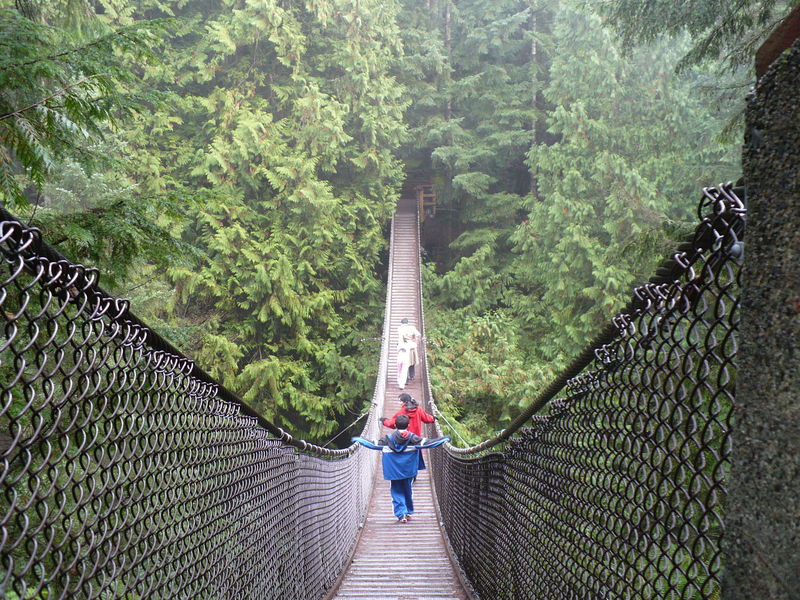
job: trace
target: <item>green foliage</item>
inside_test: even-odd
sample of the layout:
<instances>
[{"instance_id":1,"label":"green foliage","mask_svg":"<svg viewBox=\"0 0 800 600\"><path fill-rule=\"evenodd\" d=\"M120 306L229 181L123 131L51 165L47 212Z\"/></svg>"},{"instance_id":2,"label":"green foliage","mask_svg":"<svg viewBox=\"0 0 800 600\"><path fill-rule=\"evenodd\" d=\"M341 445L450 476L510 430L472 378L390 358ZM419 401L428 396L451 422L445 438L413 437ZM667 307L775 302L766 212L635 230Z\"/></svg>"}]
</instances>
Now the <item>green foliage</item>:
<instances>
[{"instance_id":1,"label":"green foliage","mask_svg":"<svg viewBox=\"0 0 800 600\"><path fill-rule=\"evenodd\" d=\"M389 73L400 55L393 3L348 1L235 3L236 9L199 0L173 7L179 26L162 63L145 71L144 85L170 91L174 101L140 120L131 137L143 151L133 168L143 190L194 198L188 221L178 227L185 242L198 247L204 256L199 265L174 265L168 272L177 289L169 314L158 314L186 351L266 416L297 434L321 440L337 429L336 417L360 407L369 395L376 357L358 340L374 336L380 325L382 291L374 270L385 245L383 226L392 213L402 167L392 153L405 136L403 89Z\"/></svg>"},{"instance_id":2,"label":"green foliage","mask_svg":"<svg viewBox=\"0 0 800 600\"><path fill-rule=\"evenodd\" d=\"M427 275L433 333L439 345L434 371L438 393L474 434L503 425L552 372L567 362L627 298L632 284L644 278L688 226L700 184L736 176L732 153L712 141L731 111L725 103L714 113L696 91L712 82L708 73L687 66L677 78L672 69L700 38L658 41L653 16L670 9L661 2L629 13L640 34L627 36L627 57L590 7L533 0L399 1L357 0L188 0L164 2L22 0L2 13L2 36L9 50L0 62L0 124L3 194L69 256L101 268L106 283L141 300L145 318L268 417L298 433L325 440L348 411L357 411L369 395L375 356L360 340L375 336L380 323L382 287L376 272L404 167L396 156L401 148L409 180L422 178L436 182L438 214L455 235L433 254L442 276ZM759 12L737 6L733 13L744 27L775 17L788 3L763 1ZM700 37L716 22L709 14L681 26ZM600 7L607 20L623 19L620 0Z\"/></svg>"},{"instance_id":3,"label":"green foliage","mask_svg":"<svg viewBox=\"0 0 800 600\"><path fill-rule=\"evenodd\" d=\"M465 311L441 312L435 311L436 317L429 323L428 346L432 385L435 387L437 404L451 421L457 421L461 427L459 434L471 444L492 436L498 429L508 425L552 378L554 374L549 368L527 362L518 350L517 329L513 317L506 313L494 312L474 316Z\"/></svg>"},{"instance_id":4,"label":"green foliage","mask_svg":"<svg viewBox=\"0 0 800 600\"><path fill-rule=\"evenodd\" d=\"M689 72L677 79L670 68L682 51L682 45L664 42L642 49L633 56L623 59L608 32L602 29L596 17L563 10L556 24L557 50L546 95L557 107L547 119L550 132L558 137L558 143L534 146L529 154L529 163L536 166L542 200L530 200L528 217L512 234L519 256L518 280L535 293L518 299L517 309L537 343L536 354L548 360L561 352L573 357L629 298L632 286L645 280L664 256L659 251L682 224L691 222L700 188L711 178L728 179L737 176L733 152L714 143L713 138L722 122L693 91L702 73ZM648 249L647 253L629 251L631 247Z\"/></svg>"},{"instance_id":5,"label":"green foliage","mask_svg":"<svg viewBox=\"0 0 800 600\"><path fill-rule=\"evenodd\" d=\"M15 10L1 9L0 14L0 38L4 47L0 57L0 196L15 209L28 204L18 178L40 190L58 160L68 156L89 165L93 158L86 146L87 140L101 136L105 127L117 123L120 118L142 108L148 94L132 94L123 87L133 80L128 61L147 62L154 58L150 50L157 34L164 29L158 23L142 23L113 30L97 26L78 31L31 20Z\"/></svg>"},{"instance_id":6,"label":"green foliage","mask_svg":"<svg viewBox=\"0 0 800 600\"><path fill-rule=\"evenodd\" d=\"M17 211L18 216L30 224L42 229L44 239L72 260L100 269L102 285L125 296L137 271L146 264L157 265L163 268L169 264L188 264L198 256L193 247L172 237L167 228L167 223L178 219L181 205L177 199L165 196L145 197L139 193L136 184L115 170L90 173L77 161L66 159L54 164L49 177L36 199L36 204ZM102 144L107 152L124 154L124 150L111 144Z\"/></svg>"},{"instance_id":7,"label":"green foliage","mask_svg":"<svg viewBox=\"0 0 800 600\"><path fill-rule=\"evenodd\" d=\"M662 39L691 40L683 46L682 55L676 63L676 72L684 72L703 64L716 72L717 76L699 88L707 103L728 105L733 100L739 100L739 110L731 114L719 133L720 141L727 144L740 143L744 120L744 108L741 101L754 82L754 58L759 47L798 3L798 0L706 0L677 4L664 0L643 3L630 0L608 0L598 5L598 9L605 22L611 25L621 39L627 53L635 52L635 47Z\"/></svg>"},{"instance_id":8,"label":"green foliage","mask_svg":"<svg viewBox=\"0 0 800 600\"><path fill-rule=\"evenodd\" d=\"M664 35L680 36L687 32L692 36L691 45L686 49L677 67L682 70L709 61L724 65L732 71L743 65L750 66L757 48L781 20L798 4L797 0L696 0L686 3L676 3L669 0L653 0L646 2L635 0L607 0L597 5L605 20L616 28L627 48L633 48L642 43L649 43Z\"/></svg>"},{"instance_id":9,"label":"green foliage","mask_svg":"<svg viewBox=\"0 0 800 600\"><path fill-rule=\"evenodd\" d=\"M476 0L448 6L445 2L416 7L418 18L404 17L445 56L413 49L407 55L427 67L420 78L425 94L414 98L413 119L420 119L415 149L429 152L442 218L454 223L455 237L445 252L432 253L442 275L426 282L430 321L440 334L439 345L465 357L463 370L439 356L432 369L437 393L450 406L454 389L473 390L479 369L506 370L510 364L533 375L554 372L566 365L629 299L632 286L643 281L692 227L699 188L712 182L737 178L735 148L720 146L717 136L736 107L730 100L711 106L700 91L715 82L706 70L687 68L675 76L674 66L693 44L690 37L631 47L627 56L590 5L578 11L575 3L502 2L488 3ZM491 360L476 337L462 330L483 319L501 320L512 335L502 341L503 354ZM522 397L512 382L504 393L509 405L504 412L488 407L489 428L500 428ZM504 395L483 390L490 407ZM433 6L434 27L421 19Z\"/></svg>"}]
</instances>

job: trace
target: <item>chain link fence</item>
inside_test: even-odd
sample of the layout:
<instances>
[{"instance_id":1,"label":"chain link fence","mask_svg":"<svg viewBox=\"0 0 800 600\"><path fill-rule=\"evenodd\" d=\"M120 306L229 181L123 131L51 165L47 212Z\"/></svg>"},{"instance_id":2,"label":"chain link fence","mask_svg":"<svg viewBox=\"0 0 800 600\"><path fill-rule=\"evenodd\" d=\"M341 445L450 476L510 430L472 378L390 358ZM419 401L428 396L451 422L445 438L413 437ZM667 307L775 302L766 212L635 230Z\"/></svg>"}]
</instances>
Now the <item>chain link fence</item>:
<instances>
[{"instance_id":1,"label":"chain link fence","mask_svg":"<svg viewBox=\"0 0 800 600\"><path fill-rule=\"evenodd\" d=\"M329 450L298 440L261 418L131 314L125 301L112 297L98 287L96 271L66 261L41 242L39 233L2 212L0 216L0 316L3 326L0 341L0 596L6 600L38 599L311 599L320 598L335 580L347 560L365 514L378 456L355 446L342 450ZM371 412L361 435L377 438L386 377L378 377ZM385 373L387 343L383 343L379 373Z\"/></svg>"},{"instance_id":2,"label":"chain link fence","mask_svg":"<svg viewBox=\"0 0 800 600\"><path fill-rule=\"evenodd\" d=\"M7 600L69 598L319 598L333 582L346 561L366 509L377 455L352 448L331 451L296 439L262 419L134 317L124 302L101 291L93 270L69 263L42 244L37 232L2 214L0 235L3 264L0 305L4 328L0 340L0 578L0 590ZM705 189L696 233L636 296L610 326L507 430L475 447L430 454L436 491L451 547L476 591L485 599L719 598L725 481L729 455L739 277L745 207L731 186ZM363 436L377 437L386 377L379 376ZM386 373L388 335L384 335L379 373Z\"/></svg>"},{"instance_id":3,"label":"chain link fence","mask_svg":"<svg viewBox=\"0 0 800 600\"><path fill-rule=\"evenodd\" d=\"M729 461L741 261L745 206L731 185L705 189L699 209L700 223L695 233L646 285L636 289L633 300L598 339L514 423L495 438L472 448L452 448L430 455L438 500L450 545L471 584L485 600L712 599L720 598L721 538L724 528L725 482Z\"/></svg>"}]
</instances>

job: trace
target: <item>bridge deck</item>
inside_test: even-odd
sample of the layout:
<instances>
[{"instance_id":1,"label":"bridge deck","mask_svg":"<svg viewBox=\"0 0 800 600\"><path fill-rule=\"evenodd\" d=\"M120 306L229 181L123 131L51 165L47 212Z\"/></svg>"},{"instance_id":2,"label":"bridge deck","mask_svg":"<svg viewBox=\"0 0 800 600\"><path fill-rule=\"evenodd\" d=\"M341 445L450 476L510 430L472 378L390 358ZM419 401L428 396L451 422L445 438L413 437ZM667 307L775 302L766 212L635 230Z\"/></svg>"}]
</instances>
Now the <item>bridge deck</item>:
<instances>
[{"instance_id":1,"label":"bridge deck","mask_svg":"<svg viewBox=\"0 0 800 600\"><path fill-rule=\"evenodd\" d=\"M341 600L466 600L470 598L464 590L449 558L437 518L429 472L422 471L414 486L415 515L408 524L400 524L393 515L388 483L379 468L365 523L353 559L332 599ZM413 201L400 200L395 218L393 249L390 316L391 328L390 349L386 387L385 416L391 417L401 407L398 397L400 393L395 374L397 336L396 330L401 318L406 317L419 328L421 320L417 291L419 275L419 249L417 228L416 205ZM403 390L418 399L422 398L421 380L423 376L418 365L415 380Z\"/></svg>"}]
</instances>

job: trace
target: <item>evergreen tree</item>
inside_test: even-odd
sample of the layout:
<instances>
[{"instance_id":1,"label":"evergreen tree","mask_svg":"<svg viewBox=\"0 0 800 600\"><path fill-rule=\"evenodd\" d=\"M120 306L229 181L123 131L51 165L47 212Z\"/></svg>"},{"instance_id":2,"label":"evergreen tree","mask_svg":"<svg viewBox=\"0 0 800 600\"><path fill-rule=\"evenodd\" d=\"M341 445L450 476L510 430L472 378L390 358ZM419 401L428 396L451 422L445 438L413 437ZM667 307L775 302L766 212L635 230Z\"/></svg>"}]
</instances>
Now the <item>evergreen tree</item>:
<instances>
[{"instance_id":1,"label":"evergreen tree","mask_svg":"<svg viewBox=\"0 0 800 600\"><path fill-rule=\"evenodd\" d=\"M464 233L453 243L443 276L426 273L429 324L435 393L442 396L445 409L462 416L462 425L476 432L486 432L469 414L482 407L492 427L501 427L548 382L551 375L572 359L628 300L632 286L644 280L691 226L700 186L738 176L734 148L721 146L716 137L733 110L731 103L710 107L698 90L713 80L709 74L695 67L674 75L674 65L691 45L691 39L637 46L624 55L614 36L591 10L566 2L528 11L528 55L505 53L496 59L505 67L519 68L526 59L528 78L516 77L517 87L503 87L499 79L469 96L457 95L469 82L455 66L481 63L481 28L484 12L465 14L479 4L459 3L453 31L461 20L473 22L449 41L455 58L463 46L465 56L453 62L452 115L462 114L453 144L438 146L433 152L441 173L453 173L452 193L444 198L458 203ZM490 109L501 106L527 109L528 129L516 128ZM467 174L471 148L488 148L497 139L516 139L520 143L479 156ZM490 18L507 26L519 17L510 2ZM530 173L525 184L517 165L524 154ZM525 380L499 375L520 368ZM490 333L483 341L477 331L507 331L499 338ZM460 182L486 182L486 188L462 186ZM496 356L486 345L498 344L504 351ZM486 64L473 67L481 78Z\"/></svg>"},{"instance_id":2,"label":"evergreen tree","mask_svg":"<svg viewBox=\"0 0 800 600\"><path fill-rule=\"evenodd\" d=\"M740 143L744 121L744 107L741 101L754 82L754 58L759 47L797 4L799 0L699 0L678 4L664 0L641 2L629 0L606 0L598 5L599 12L618 33L625 49L629 50L639 44L649 43L660 38L680 39L688 33L691 41L676 62L676 71L681 72L701 64L715 70L724 83L711 80L702 91L710 104L728 104L733 100L739 100L739 107L720 131L722 141Z\"/></svg>"},{"instance_id":3,"label":"evergreen tree","mask_svg":"<svg viewBox=\"0 0 800 600\"><path fill-rule=\"evenodd\" d=\"M20 1L18 10L0 4L0 37L3 41L3 52L0 58L0 197L14 209L24 208L29 203L23 192L24 185L31 184L40 191L54 165L59 159L68 157L90 167L97 157L88 151L88 140L101 138L105 129L133 111L142 109L149 97L129 93L124 84L131 81L129 61L150 61L153 57L149 48L160 27L148 22L110 30L94 20L80 28L50 25L48 17L58 22L68 16L48 2L39 3Z\"/></svg>"},{"instance_id":4,"label":"evergreen tree","mask_svg":"<svg viewBox=\"0 0 800 600\"><path fill-rule=\"evenodd\" d=\"M375 269L385 242L381 229L392 214L402 168L392 153L404 137L402 87L388 74L399 54L394 3L337 0L314 2L210 2L199 0L183 3L174 13L181 27L162 67L144 72L145 84L172 90L175 103L143 120L136 139L148 158L136 167L149 188L193 198L193 207L182 237L205 253L199 267L175 267L177 328L192 331L183 343L198 361L267 416L297 433L322 439L337 427L332 418L359 409L368 396L377 357L367 353L358 339L374 336L380 326L382 291Z\"/></svg>"},{"instance_id":5,"label":"evergreen tree","mask_svg":"<svg viewBox=\"0 0 800 600\"><path fill-rule=\"evenodd\" d=\"M691 44L686 48L678 64L680 69L686 69L704 62L714 62L734 71L743 66L750 67L757 48L781 20L798 4L798 0L694 0L690 2L676 3L669 0L653 0L646 2L635 0L605 0L597 5L605 20L617 29L626 47L631 48L639 44L651 42L664 35L679 37L688 32L692 37Z\"/></svg>"},{"instance_id":6,"label":"evergreen tree","mask_svg":"<svg viewBox=\"0 0 800 600\"><path fill-rule=\"evenodd\" d=\"M526 326L536 356L546 359L573 357L629 297L631 286L647 278L672 245L683 224L690 226L700 187L713 180L736 178L737 172L734 149L721 147L713 140L724 116L707 107L695 91L704 74L694 69L676 78L671 67L687 46L663 41L637 50L623 58L610 33L602 28L597 16L564 9L555 26L556 47L546 97L557 107L548 117L549 131L560 139L553 144L533 146L528 159L537 169L542 200L530 198L528 217L512 235L518 252L516 277L532 294L520 297L516 309Z\"/></svg>"},{"instance_id":7,"label":"evergreen tree","mask_svg":"<svg viewBox=\"0 0 800 600\"><path fill-rule=\"evenodd\" d=\"M103 22L88 3L78 0L66 3L43 0L20 0L0 3L0 35L4 50L0 62L0 198L11 211L43 230L44 238L73 260L100 268L105 285L116 291L142 261L164 265L192 252L172 238L162 224L163 215L176 212L174 199L141 194L136 183L124 175L125 163L129 156L120 132L135 114L147 110L159 101L160 93L145 88L136 89L132 65L155 64L158 37L166 32L166 23L149 20L114 26Z\"/></svg>"},{"instance_id":8,"label":"evergreen tree","mask_svg":"<svg viewBox=\"0 0 800 600\"><path fill-rule=\"evenodd\" d=\"M418 160L410 150L411 162L429 170L428 176L437 182L438 219L451 222L453 231L464 231L445 253L434 255L450 272L438 285L451 306L471 305L478 311L507 304L510 245L507 237L522 214L523 200L533 185L524 157L534 137L544 106L538 89L547 79L548 28L552 15L552 3L511 1L491 2L477 1L442 2L407 8L407 31L417 32L415 40L430 40L420 46L432 49L427 53L408 43L405 51L414 64L425 65L424 80L407 83L412 90L426 90L414 99L411 115L417 130L415 150L425 152L428 160Z\"/></svg>"}]
</instances>

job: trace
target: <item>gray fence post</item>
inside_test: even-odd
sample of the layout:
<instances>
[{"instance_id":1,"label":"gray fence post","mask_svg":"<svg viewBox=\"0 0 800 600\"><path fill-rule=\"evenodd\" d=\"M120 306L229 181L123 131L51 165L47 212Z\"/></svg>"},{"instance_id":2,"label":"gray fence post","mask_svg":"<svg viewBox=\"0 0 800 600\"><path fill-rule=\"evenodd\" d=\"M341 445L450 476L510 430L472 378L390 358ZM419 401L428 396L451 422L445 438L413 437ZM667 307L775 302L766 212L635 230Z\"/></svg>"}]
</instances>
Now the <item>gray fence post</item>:
<instances>
[{"instance_id":1,"label":"gray fence post","mask_svg":"<svg viewBox=\"0 0 800 600\"><path fill-rule=\"evenodd\" d=\"M740 344L729 495L726 504L725 519L723 599L728 600L788 600L800 597L800 494L800 324L800 120L800 38L775 50L776 59L760 78L748 101L743 163L748 205L748 218L744 261Z\"/></svg>"}]
</instances>

